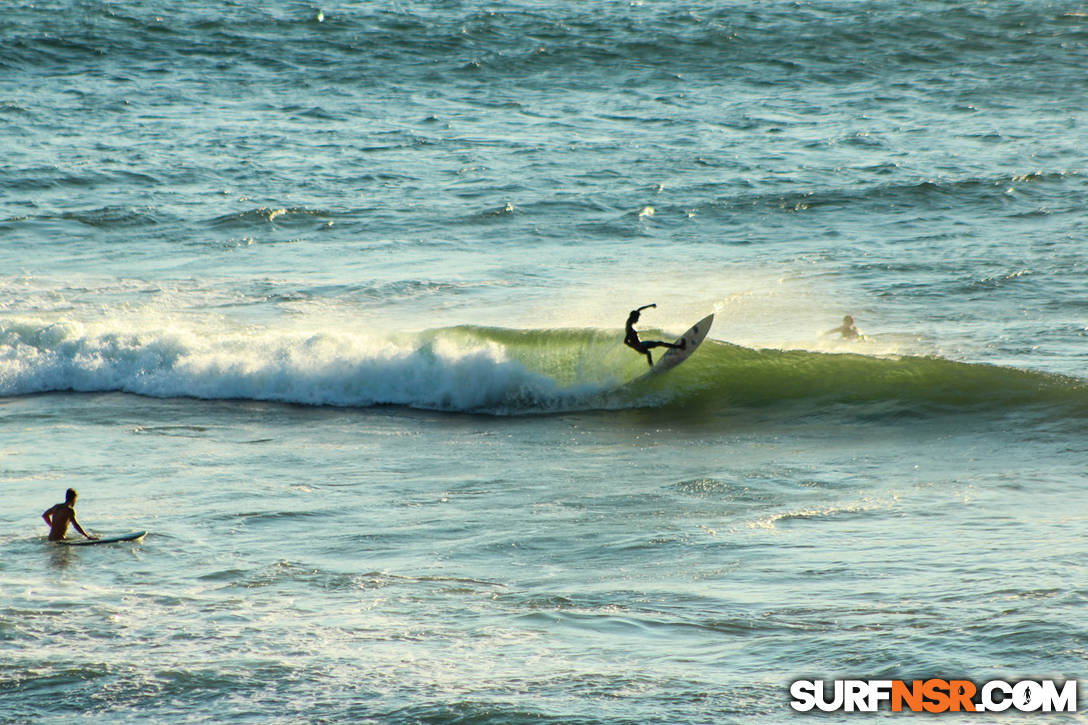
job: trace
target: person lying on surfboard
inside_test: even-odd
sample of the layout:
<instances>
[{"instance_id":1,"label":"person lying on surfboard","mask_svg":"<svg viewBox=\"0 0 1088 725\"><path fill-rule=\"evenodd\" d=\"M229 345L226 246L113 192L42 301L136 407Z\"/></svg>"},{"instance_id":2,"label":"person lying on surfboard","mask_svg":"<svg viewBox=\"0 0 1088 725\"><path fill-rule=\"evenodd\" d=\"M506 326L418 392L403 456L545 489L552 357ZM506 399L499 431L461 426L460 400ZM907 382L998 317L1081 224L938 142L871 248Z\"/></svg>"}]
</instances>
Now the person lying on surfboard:
<instances>
[{"instance_id":1,"label":"person lying on surfboard","mask_svg":"<svg viewBox=\"0 0 1088 725\"><path fill-rule=\"evenodd\" d=\"M657 347L684 349L686 342L682 339L679 345L662 341L641 341L638 334L633 325L639 321L641 311L650 308L656 308L656 304L649 304L631 311L626 323L626 335L623 343L642 354L646 355L649 366L653 368L653 360L649 349Z\"/></svg>"},{"instance_id":2,"label":"person lying on surfboard","mask_svg":"<svg viewBox=\"0 0 1088 725\"><path fill-rule=\"evenodd\" d=\"M73 488L68 488L66 492L66 499L64 503L59 503L49 509L42 514L43 519L51 528L49 536L49 541L58 541L64 539L67 533L69 523L74 526L77 531L88 539L95 540L99 538L86 533L76 519L74 507L78 494Z\"/></svg>"}]
</instances>

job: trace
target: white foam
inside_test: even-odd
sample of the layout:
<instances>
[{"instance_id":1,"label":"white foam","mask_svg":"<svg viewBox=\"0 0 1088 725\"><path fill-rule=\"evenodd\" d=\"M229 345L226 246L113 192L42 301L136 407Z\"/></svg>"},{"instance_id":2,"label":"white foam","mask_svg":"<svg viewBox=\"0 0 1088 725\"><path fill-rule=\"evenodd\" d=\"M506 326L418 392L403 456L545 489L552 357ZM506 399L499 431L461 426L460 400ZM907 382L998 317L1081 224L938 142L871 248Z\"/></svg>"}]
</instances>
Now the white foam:
<instances>
[{"instance_id":1,"label":"white foam","mask_svg":"<svg viewBox=\"0 0 1088 725\"><path fill-rule=\"evenodd\" d=\"M95 321L0 318L0 395L17 395L64 390L87 391L120 391L150 396L264 400L319 405L360 406L391 404L443 410L555 408L586 390L561 387L554 379L528 369L522 362L510 359L502 345L491 341L456 339L437 333L356 332L332 327L318 331L269 327L233 327L221 321L142 318L111 318Z\"/></svg>"}]
</instances>

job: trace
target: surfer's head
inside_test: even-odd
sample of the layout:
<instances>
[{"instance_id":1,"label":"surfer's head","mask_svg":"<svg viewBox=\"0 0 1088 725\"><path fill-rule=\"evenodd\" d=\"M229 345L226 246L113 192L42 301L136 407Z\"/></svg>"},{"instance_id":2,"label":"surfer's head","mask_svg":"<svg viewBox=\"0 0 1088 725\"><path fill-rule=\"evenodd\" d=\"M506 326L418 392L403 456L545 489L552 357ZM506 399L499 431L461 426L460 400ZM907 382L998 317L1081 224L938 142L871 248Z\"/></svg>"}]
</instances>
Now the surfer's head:
<instances>
[{"instance_id":1,"label":"surfer's head","mask_svg":"<svg viewBox=\"0 0 1088 725\"><path fill-rule=\"evenodd\" d=\"M68 488L66 492L66 503L70 505L74 504L78 496L77 491L73 488Z\"/></svg>"},{"instance_id":2,"label":"surfer's head","mask_svg":"<svg viewBox=\"0 0 1088 725\"><path fill-rule=\"evenodd\" d=\"M640 313L637 309L631 311L628 319L628 323L632 323L637 322L640 318Z\"/></svg>"},{"instance_id":3,"label":"surfer's head","mask_svg":"<svg viewBox=\"0 0 1088 725\"><path fill-rule=\"evenodd\" d=\"M845 326L852 326L854 323L854 319L851 315L847 315L843 317L843 322Z\"/></svg>"}]
</instances>

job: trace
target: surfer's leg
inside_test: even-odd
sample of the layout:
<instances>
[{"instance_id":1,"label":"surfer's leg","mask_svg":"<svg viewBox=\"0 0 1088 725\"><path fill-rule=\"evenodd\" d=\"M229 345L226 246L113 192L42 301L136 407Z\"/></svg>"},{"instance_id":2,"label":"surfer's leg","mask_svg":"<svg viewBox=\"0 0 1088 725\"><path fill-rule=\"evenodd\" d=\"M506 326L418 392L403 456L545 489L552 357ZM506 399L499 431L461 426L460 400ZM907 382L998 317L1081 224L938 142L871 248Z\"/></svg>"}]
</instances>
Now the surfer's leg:
<instances>
[{"instance_id":1,"label":"surfer's leg","mask_svg":"<svg viewBox=\"0 0 1088 725\"><path fill-rule=\"evenodd\" d=\"M681 344L675 344L662 341L646 341L643 343L646 348L660 347L664 347L672 349L682 349L686 347L686 343L682 341Z\"/></svg>"},{"instance_id":2,"label":"surfer's leg","mask_svg":"<svg viewBox=\"0 0 1088 725\"><path fill-rule=\"evenodd\" d=\"M652 356L649 350L645 350L645 354L647 358L648 362L648 364L651 368L653 367L653 363Z\"/></svg>"}]
</instances>

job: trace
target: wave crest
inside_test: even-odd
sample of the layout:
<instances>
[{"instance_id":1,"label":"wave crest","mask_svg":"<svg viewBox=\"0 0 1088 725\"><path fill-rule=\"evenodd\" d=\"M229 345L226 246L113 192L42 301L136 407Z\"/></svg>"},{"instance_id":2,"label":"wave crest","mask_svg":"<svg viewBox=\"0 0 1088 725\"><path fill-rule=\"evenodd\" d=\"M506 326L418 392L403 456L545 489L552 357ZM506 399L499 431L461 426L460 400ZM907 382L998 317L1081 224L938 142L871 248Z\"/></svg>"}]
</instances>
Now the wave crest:
<instances>
[{"instance_id":1,"label":"wave crest","mask_svg":"<svg viewBox=\"0 0 1088 725\"><path fill-rule=\"evenodd\" d=\"M471 338L449 331L381 336L333 331L311 333L252 330L217 332L175 326L163 331L111 329L108 324L65 321L52 323L0 321L0 395L19 395L64 390L87 392L119 391L158 397L191 397L211 399L250 399L314 405L367 406L388 404L452 411L558 409L585 392L585 386L565 386L511 358L501 344L481 337Z\"/></svg>"},{"instance_id":2,"label":"wave crest","mask_svg":"<svg viewBox=\"0 0 1088 725\"><path fill-rule=\"evenodd\" d=\"M0 395L22 395L58 391L104 392L117 391L159 397L260 400L313 405L352 406L398 405L432 410L521 414L600 409L663 408L678 416L797 403L823 408L830 404L877 404L902 409L919 405L956 410L1050 404L1088 415L1088 384L1079 379L990 365L955 362L937 357L889 357L796 350L755 350L709 339L689 362L666 374L631 384L645 369L642 358L623 347L621 331L585 329L522 330L465 326L417 332L381 333L334 328L325 330L201 327L175 320L148 322L0 319Z\"/></svg>"}]
</instances>

